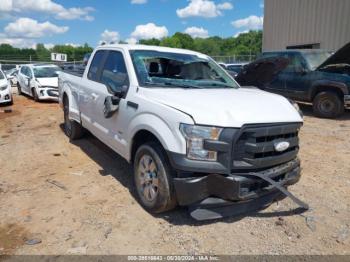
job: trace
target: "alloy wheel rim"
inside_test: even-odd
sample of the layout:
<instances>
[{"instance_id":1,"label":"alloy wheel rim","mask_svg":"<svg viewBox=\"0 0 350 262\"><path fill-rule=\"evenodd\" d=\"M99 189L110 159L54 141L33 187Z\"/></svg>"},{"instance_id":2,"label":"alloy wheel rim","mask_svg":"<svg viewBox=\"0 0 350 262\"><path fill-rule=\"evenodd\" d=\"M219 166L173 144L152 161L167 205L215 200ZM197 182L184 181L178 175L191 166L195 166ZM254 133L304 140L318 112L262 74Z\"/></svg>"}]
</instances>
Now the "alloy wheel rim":
<instances>
[{"instance_id":1,"label":"alloy wheel rim","mask_svg":"<svg viewBox=\"0 0 350 262\"><path fill-rule=\"evenodd\" d=\"M158 194L159 181L158 176L158 169L154 160L150 155L143 155L140 159L138 167L138 172L137 172L140 188L140 193L142 194L143 198L149 202L152 202L157 198Z\"/></svg>"},{"instance_id":2,"label":"alloy wheel rim","mask_svg":"<svg viewBox=\"0 0 350 262\"><path fill-rule=\"evenodd\" d=\"M322 111L327 113L332 112L332 111L334 108L334 103L332 103L332 102L328 100L324 100L321 104L320 106Z\"/></svg>"}]
</instances>

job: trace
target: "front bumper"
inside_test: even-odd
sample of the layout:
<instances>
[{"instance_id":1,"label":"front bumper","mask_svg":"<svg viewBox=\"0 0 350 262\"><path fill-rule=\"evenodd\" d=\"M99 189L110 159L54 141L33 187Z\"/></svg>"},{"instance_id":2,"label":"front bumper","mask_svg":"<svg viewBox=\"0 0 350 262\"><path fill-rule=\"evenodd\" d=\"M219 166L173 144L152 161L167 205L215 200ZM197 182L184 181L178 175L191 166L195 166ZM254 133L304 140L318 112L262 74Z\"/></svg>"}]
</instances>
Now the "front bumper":
<instances>
[{"instance_id":1,"label":"front bumper","mask_svg":"<svg viewBox=\"0 0 350 262\"><path fill-rule=\"evenodd\" d=\"M59 94L57 89L51 88L40 88L38 94L39 100L45 100L58 101Z\"/></svg>"},{"instance_id":2,"label":"front bumper","mask_svg":"<svg viewBox=\"0 0 350 262\"><path fill-rule=\"evenodd\" d=\"M210 197L214 197L230 201L245 201L255 199L261 196L278 190L267 182L253 176L242 173L237 173L226 176L217 174L211 174L200 177L180 178L174 178L175 189L179 205L186 206L198 203ZM296 159L287 163L259 172L259 174L270 178L281 185L286 186L294 184L300 180L300 161Z\"/></svg>"},{"instance_id":3,"label":"front bumper","mask_svg":"<svg viewBox=\"0 0 350 262\"><path fill-rule=\"evenodd\" d=\"M0 92L0 103L8 103L12 101L12 95L8 92Z\"/></svg>"}]
</instances>

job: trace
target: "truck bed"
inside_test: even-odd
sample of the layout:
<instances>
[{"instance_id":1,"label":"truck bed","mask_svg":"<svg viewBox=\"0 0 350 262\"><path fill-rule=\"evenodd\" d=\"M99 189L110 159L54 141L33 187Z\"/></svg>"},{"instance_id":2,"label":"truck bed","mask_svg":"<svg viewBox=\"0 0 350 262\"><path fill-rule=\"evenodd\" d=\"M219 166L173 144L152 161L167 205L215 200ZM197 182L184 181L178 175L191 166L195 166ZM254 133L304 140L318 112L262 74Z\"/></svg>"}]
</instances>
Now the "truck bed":
<instances>
[{"instance_id":1,"label":"truck bed","mask_svg":"<svg viewBox=\"0 0 350 262\"><path fill-rule=\"evenodd\" d=\"M82 77L85 70L85 66L80 65L78 66L66 68L63 68L63 72L69 74L76 75L74 76Z\"/></svg>"}]
</instances>

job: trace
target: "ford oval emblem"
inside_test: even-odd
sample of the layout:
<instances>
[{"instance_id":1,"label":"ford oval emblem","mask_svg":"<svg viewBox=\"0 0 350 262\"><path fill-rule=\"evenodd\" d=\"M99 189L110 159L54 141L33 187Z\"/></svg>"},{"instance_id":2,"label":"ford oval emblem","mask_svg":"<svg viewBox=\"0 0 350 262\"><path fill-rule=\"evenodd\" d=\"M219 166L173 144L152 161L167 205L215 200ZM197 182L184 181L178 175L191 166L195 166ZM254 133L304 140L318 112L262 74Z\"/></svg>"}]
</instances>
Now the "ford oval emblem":
<instances>
[{"instance_id":1,"label":"ford oval emblem","mask_svg":"<svg viewBox=\"0 0 350 262\"><path fill-rule=\"evenodd\" d=\"M281 141L283 142L276 142L274 145L274 147L277 152L282 152L288 149L290 145L290 143L286 141Z\"/></svg>"}]
</instances>

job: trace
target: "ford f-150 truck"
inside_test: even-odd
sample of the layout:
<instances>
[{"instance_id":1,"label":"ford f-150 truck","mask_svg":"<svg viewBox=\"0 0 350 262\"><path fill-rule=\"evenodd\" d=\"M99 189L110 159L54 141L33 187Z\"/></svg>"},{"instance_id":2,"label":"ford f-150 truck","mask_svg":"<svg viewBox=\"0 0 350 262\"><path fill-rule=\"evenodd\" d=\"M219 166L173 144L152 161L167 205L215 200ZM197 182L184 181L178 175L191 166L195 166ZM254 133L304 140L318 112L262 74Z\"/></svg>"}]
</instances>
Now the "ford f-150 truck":
<instances>
[{"instance_id":1,"label":"ford f-150 truck","mask_svg":"<svg viewBox=\"0 0 350 262\"><path fill-rule=\"evenodd\" d=\"M189 206L192 216L198 220L217 218L263 207L286 195L305 208L305 204L293 196L286 188L300 180L300 163L297 157L299 146L298 133L304 121L294 104L281 96L250 88L241 88L230 75L208 56L192 51L168 48L137 45L105 45L95 49L90 58L85 71L82 75L76 72L62 72L59 76L59 102L63 109L65 134L72 140L82 138L85 128L133 165L134 169L134 180L140 203L148 212L157 213L173 209L176 205Z\"/></svg>"}]
</instances>

